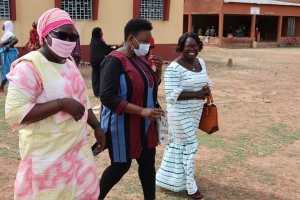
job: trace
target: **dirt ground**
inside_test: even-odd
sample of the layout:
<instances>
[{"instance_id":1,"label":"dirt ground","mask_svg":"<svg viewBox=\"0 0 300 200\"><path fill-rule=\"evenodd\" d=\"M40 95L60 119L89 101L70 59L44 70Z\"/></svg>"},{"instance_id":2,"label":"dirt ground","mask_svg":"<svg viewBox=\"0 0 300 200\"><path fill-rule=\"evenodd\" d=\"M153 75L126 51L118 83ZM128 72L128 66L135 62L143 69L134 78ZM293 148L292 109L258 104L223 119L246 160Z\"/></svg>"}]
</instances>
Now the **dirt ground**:
<instances>
[{"instance_id":1,"label":"dirt ground","mask_svg":"<svg viewBox=\"0 0 300 200\"><path fill-rule=\"evenodd\" d=\"M205 47L199 56L205 60L208 73L214 84L212 90L215 102L218 108L220 130L212 135L208 135L202 132L198 132L199 147L195 162L195 176L199 189L203 191L206 200L219 200L226 199L243 200L247 199L270 200L300 200L300 142L299 103L300 99L299 86L300 82L299 75L300 69L299 48L242 49L222 49L210 47ZM13 133L4 121L4 107L5 93L0 93L0 187L1 199L6 200L13 199L13 186L19 162L17 135ZM134 161L130 170L112 190L105 199L117 200L124 199L143 199L141 187L137 172L138 165ZM157 187L157 200L172 199L173 200L188 199L185 192L174 193ZM91 83L90 79L91 67L81 67L80 70L85 80L93 107L100 104L99 100L92 95ZM106 151L99 155L95 159L100 177L104 169L109 165L108 152ZM156 167L159 168L165 146L157 146ZM165 109L164 83L162 82L159 91L159 100ZM226 67L229 58L233 58L233 67ZM95 141L92 133L88 137L91 144Z\"/></svg>"}]
</instances>

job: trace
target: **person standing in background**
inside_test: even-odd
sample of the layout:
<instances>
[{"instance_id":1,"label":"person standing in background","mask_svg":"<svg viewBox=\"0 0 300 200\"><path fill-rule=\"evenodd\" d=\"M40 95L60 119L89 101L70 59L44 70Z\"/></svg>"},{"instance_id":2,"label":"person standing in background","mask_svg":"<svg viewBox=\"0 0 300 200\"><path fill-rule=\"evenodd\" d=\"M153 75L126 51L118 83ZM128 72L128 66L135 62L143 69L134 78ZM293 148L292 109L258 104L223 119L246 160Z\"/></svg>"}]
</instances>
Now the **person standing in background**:
<instances>
[{"instance_id":1,"label":"person standing in background","mask_svg":"<svg viewBox=\"0 0 300 200\"><path fill-rule=\"evenodd\" d=\"M202 30L201 26L198 30L198 35L201 36L202 36Z\"/></svg>"},{"instance_id":2,"label":"person standing in background","mask_svg":"<svg viewBox=\"0 0 300 200\"><path fill-rule=\"evenodd\" d=\"M81 51L80 43L80 39L79 37L76 41L76 45L71 54L71 55L73 58L77 66L78 67L81 60L81 54L82 56ZM78 34L79 35L77 30L75 29L76 34Z\"/></svg>"},{"instance_id":3,"label":"person standing in background","mask_svg":"<svg viewBox=\"0 0 300 200\"><path fill-rule=\"evenodd\" d=\"M212 26L212 28L210 30L210 36L215 37L216 36L216 32L214 26Z\"/></svg>"},{"instance_id":4,"label":"person standing in background","mask_svg":"<svg viewBox=\"0 0 300 200\"><path fill-rule=\"evenodd\" d=\"M92 68L92 84L93 92L95 97L99 97L100 75L100 64L105 57L106 56L111 52L116 49L106 44L103 38L103 33L101 28L97 27L95 27L92 32L92 36L90 44L90 61ZM121 47L123 44L119 45L117 47Z\"/></svg>"},{"instance_id":5,"label":"person standing in background","mask_svg":"<svg viewBox=\"0 0 300 200\"><path fill-rule=\"evenodd\" d=\"M37 27L37 22L33 22L32 25L32 29L31 29L29 34L30 36L29 35L29 40L25 46L21 48L23 51L26 47L28 51L33 51L37 50L41 47L39 43L39 37L36 29Z\"/></svg>"},{"instance_id":6,"label":"person standing in background","mask_svg":"<svg viewBox=\"0 0 300 200\"><path fill-rule=\"evenodd\" d=\"M257 37L259 32L258 30L258 27L256 27L254 32L255 40L256 42L258 39Z\"/></svg>"},{"instance_id":7,"label":"person standing in background","mask_svg":"<svg viewBox=\"0 0 300 200\"><path fill-rule=\"evenodd\" d=\"M205 36L210 36L211 32L210 26L209 28L208 26L205 32Z\"/></svg>"},{"instance_id":8,"label":"person standing in background","mask_svg":"<svg viewBox=\"0 0 300 200\"><path fill-rule=\"evenodd\" d=\"M155 38L151 37L149 50L146 56L149 61L150 65L151 68L153 66L153 62L150 58L149 60L149 57L154 55L154 51L155 45L154 39Z\"/></svg>"},{"instance_id":9,"label":"person standing in background","mask_svg":"<svg viewBox=\"0 0 300 200\"><path fill-rule=\"evenodd\" d=\"M14 36L13 31L13 25L11 21L6 21L5 23L4 21L3 29L5 32L2 38L1 39L1 44L0 42L1 47L0 50L2 63L1 72L2 76L1 81L0 92L4 92L4 85L8 83L6 76L10 71L10 67L12 62L16 60L19 53L17 49L13 47L15 46L14 45L18 43L18 39Z\"/></svg>"}]
</instances>

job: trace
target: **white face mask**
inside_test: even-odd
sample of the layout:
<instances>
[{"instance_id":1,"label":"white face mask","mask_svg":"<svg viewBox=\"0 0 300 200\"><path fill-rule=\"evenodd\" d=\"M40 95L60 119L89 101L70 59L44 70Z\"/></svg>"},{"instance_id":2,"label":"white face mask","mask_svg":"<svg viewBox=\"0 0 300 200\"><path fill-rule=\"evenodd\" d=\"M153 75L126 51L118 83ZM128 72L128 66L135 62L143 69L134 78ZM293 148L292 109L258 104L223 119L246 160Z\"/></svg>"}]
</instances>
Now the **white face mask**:
<instances>
[{"instance_id":1,"label":"white face mask","mask_svg":"<svg viewBox=\"0 0 300 200\"><path fill-rule=\"evenodd\" d=\"M139 45L139 48L137 49L135 49L133 45L132 46L134 49L134 53L135 51L136 56L144 56L148 53L150 45L151 44L140 44L134 36L133 36L136 41Z\"/></svg>"}]
</instances>

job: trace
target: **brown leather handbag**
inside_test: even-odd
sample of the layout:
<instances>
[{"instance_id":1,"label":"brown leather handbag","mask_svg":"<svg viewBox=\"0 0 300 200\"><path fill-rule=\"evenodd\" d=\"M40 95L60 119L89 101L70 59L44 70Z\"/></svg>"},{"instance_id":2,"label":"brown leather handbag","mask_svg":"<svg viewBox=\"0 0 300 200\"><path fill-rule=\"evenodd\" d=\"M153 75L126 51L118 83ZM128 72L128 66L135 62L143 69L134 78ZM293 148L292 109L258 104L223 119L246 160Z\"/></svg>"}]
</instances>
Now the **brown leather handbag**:
<instances>
[{"instance_id":1,"label":"brown leather handbag","mask_svg":"<svg viewBox=\"0 0 300 200\"><path fill-rule=\"evenodd\" d=\"M218 116L217 109L216 105L213 104L213 100L211 92L210 91L210 95L207 99L207 104L206 102L203 106L203 110L199 124L199 129L209 134L211 134L219 130L218 121Z\"/></svg>"}]
</instances>

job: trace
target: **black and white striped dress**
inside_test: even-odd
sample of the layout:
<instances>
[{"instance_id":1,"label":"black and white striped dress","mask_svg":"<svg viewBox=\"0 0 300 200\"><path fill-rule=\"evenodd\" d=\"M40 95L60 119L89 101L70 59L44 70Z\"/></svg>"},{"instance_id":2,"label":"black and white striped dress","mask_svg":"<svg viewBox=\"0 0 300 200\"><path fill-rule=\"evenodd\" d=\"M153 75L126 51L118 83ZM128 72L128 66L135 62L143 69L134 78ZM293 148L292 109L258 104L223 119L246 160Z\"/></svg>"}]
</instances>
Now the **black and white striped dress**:
<instances>
[{"instance_id":1,"label":"black and white striped dress","mask_svg":"<svg viewBox=\"0 0 300 200\"><path fill-rule=\"evenodd\" d=\"M196 135L201 114L202 114L203 100L196 99L184 100L177 100L181 92L195 92L201 90L208 82L211 86L212 83L207 74L206 70L205 63L202 59L198 58L200 64L203 69L199 72L195 72L188 70L176 62L172 62L165 71L164 80L165 78L165 89L167 102L167 106L169 125L169 130L172 131L174 142L168 145L165 150L161 165L156 176L156 185L176 192L184 190L188 190L188 194L194 194L198 188L194 178L194 160L195 154L198 148L198 143Z\"/></svg>"}]
</instances>

